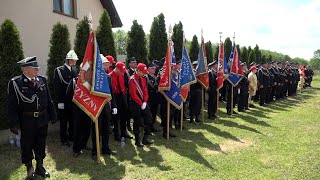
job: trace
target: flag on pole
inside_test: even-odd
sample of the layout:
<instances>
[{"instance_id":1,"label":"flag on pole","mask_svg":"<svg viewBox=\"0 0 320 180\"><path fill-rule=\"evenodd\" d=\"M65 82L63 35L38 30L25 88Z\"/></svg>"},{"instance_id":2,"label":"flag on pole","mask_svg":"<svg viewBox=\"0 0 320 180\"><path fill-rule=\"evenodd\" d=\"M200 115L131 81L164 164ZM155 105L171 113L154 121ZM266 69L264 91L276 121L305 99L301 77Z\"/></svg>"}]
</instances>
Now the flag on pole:
<instances>
[{"instance_id":1,"label":"flag on pole","mask_svg":"<svg viewBox=\"0 0 320 180\"><path fill-rule=\"evenodd\" d=\"M235 45L235 44L234 42L233 53L232 62L231 69L230 73L238 76L243 76L243 72L241 66L241 64L237 48Z\"/></svg>"},{"instance_id":2,"label":"flag on pole","mask_svg":"<svg viewBox=\"0 0 320 180\"><path fill-rule=\"evenodd\" d=\"M86 48L86 51L84 57L83 62L80 68L80 71L73 98L73 102L89 116L95 122L96 122L105 104L111 100L111 94L110 87L108 83L107 75L103 68L99 47L93 30L90 34Z\"/></svg>"},{"instance_id":3,"label":"flag on pole","mask_svg":"<svg viewBox=\"0 0 320 180\"><path fill-rule=\"evenodd\" d=\"M198 80L199 83L206 89L208 89L209 85L209 78L207 70L207 65L205 52L205 48L204 39L202 38L201 46L199 52L198 60L198 64L196 68L196 76Z\"/></svg>"},{"instance_id":4,"label":"flag on pole","mask_svg":"<svg viewBox=\"0 0 320 180\"><path fill-rule=\"evenodd\" d=\"M195 75L192 69L192 66L187 50L185 46L183 48L181 64L180 75L180 84L181 88L180 92L183 100L185 102L187 98L188 94L190 88L189 87L190 85L197 82Z\"/></svg>"},{"instance_id":5,"label":"flag on pole","mask_svg":"<svg viewBox=\"0 0 320 180\"><path fill-rule=\"evenodd\" d=\"M227 79L230 83L234 86L238 85L242 78L242 76L239 76L235 74L232 74L236 71L243 74L242 69L239 63L238 69L236 66L238 60L240 64L240 61L238 55L237 49L235 45L235 43L233 43L233 45L229 60L229 61L231 65L231 68L229 67L226 69L228 69L228 73L229 75ZM234 72L231 71L231 69L232 67L234 70ZM232 61L236 61L235 63Z\"/></svg>"},{"instance_id":6,"label":"flag on pole","mask_svg":"<svg viewBox=\"0 0 320 180\"><path fill-rule=\"evenodd\" d=\"M168 42L168 47L167 49L165 62L161 72L162 72L160 76L160 82L158 86L159 92L163 94L167 101L178 109L181 109L182 105L182 99L180 93L180 78L179 73L176 69L172 69L171 65L172 66L175 66L172 61L176 61L173 49L174 49L172 40L170 38ZM161 79L163 80L162 82L166 82L161 84Z\"/></svg>"},{"instance_id":7,"label":"flag on pole","mask_svg":"<svg viewBox=\"0 0 320 180\"><path fill-rule=\"evenodd\" d=\"M168 43L166 53L165 61L163 67L161 69L160 78L158 86L158 90L161 91L166 90L170 90L171 86L171 65L172 61L171 54L171 48L168 41Z\"/></svg>"},{"instance_id":8,"label":"flag on pole","mask_svg":"<svg viewBox=\"0 0 320 180\"><path fill-rule=\"evenodd\" d=\"M224 50L224 46L223 42L220 42L219 47L218 62L217 79L217 88L218 90L223 87L224 75L224 59L225 61L224 57L225 55Z\"/></svg>"}]
</instances>

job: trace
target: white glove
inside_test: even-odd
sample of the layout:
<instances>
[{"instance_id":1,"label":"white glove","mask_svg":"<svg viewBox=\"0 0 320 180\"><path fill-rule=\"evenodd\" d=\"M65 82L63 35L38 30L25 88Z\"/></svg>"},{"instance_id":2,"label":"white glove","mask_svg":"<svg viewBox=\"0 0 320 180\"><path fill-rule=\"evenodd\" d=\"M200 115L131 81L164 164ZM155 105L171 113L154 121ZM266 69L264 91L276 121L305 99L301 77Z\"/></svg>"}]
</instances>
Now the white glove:
<instances>
[{"instance_id":1,"label":"white glove","mask_svg":"<svg viewBox=\"0 0 320 180\"><path fill-rule=\"evenodd\" d=\"M145 102L144 101L141 107L141 108L143 111L146 107L147 103Z\"/></svg>"},{"instance_id":2,"label":"white glove","mask_svg":"<svg viewBox=\"0 0 320 180\"><path fill-rule=\"evenodd\" d=\"M64 109L64 103L58 103L58 109Z\"/></svg>"},{"instance_id":3,"label":"white glove","mask_svg":"<svg viewBox=\"0 0 320 180\"><path fill-rule=\"evenodd\" d=\"M117 108L113 108L112 110L112 114L115 115L117 114Z\"/></svg>"}]
</instances>

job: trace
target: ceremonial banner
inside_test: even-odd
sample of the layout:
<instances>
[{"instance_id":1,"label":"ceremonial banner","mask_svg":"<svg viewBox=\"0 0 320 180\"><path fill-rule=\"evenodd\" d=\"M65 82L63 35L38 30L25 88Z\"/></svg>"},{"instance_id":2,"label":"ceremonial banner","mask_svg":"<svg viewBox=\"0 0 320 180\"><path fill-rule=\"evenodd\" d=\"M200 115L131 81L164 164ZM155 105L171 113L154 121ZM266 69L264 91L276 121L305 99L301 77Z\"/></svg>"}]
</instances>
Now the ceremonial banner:
<instances>
[{"instance_id":1,"label":"ceremonial banner","mask_svg":"<svg viewBox=\"0 0 320 180\"><path fill-rule=\"evenodd\" d=\"M174 50L173 43L170 38L168 45L165 63L164 65L164 67L167 62L170 65L168 73L171 78L170 79L169 77L170 85L169 89L165 90L162 87L160 90L160 82L159 85L159 92L162 93L167 100L169 102L178 109L181 109L182 105L182 99L180 93L180 78L179 73L176 69L174 70L171 69L171 66L173 66L177 65L172 62L176 61L175 58L173 48ZM163 71L161 75L163 76L165 75ZM161 81L161 76L160 79Z\"/></svg>"},{"instance_id":2,"label":"ceremonial banner","mask_svg":"<svg viewBox=\"0 0 320 180\"><path fill-rule=\"evenodd\" d=\"M241 66L240 65L240 69L238 66L238 70L237 67L233 67L233 66L237 66L236 63L233 63L234 60L240 62L237 53L238 55L237 50L237 48L236 47L234 42L232 49L229 60L231 64L235 64L231 66L234 68L235 71L236 69L238 73L241 69L241 73L243 74ZM231 71L230 67L226 68L230 71L228 73L229 75L227 79L233 86L237 86L240 81L241 81L242 77L231 73ZM236 58L234 57L235 53L237 57Z\"/></svg>"},{"instance_id":3,"label":"ceremonial banner","mask_svg":"<svg viewBox=\"0 0 320 180\"><path fill-rule=\"evenodd\" d=\"M241 66L240 57L239 59L238 51L235 45L235 43L233 49L233 53L232 62L231 69L230 73L238 76L243 76L243 72Z\"/></svg>"},{"instance_id":4,"label":"ceremonial banner","mask_svg":"<svg viewBox=\"0 0 320 180\"><path fill-rule=\"evenodd\" d=\"M180 84L181 90L180 90L183 101L185 102L187 98L189 90L190 89L189 86L197 82L195 75L192 69L192 65L188 54L187 51L186 47L184 45L183 50L181 63L180 76Z\"/></svg>"},{"instance_id":5,"label":"ceremonial banner","mask_svg":"<svg viewBox=\"0 0 320 180\"><path fill-rule=\"evenodd\" d=\"M205 52L205 48L204 39L202 38L201 48L199 49L198 64L196 68L196 76L197 78L199 83L206 89L208 89L209 85L209 78L207 70L207 65Z\"/></svg>"},{"instance_id":6,"label":"ceremonial banner","mask_svg":"<svg viewBox=\"0 0 320 180\"><path fill-rule=\"evenodd\" d=\"M171 86L170 90L162 92L162 93L169 102L178 109L180 110L182 107L182 98L180 94L180 87L179 76L179 72L178 72L174 70L173 71L172 73Z\"/></svg>"},{"instance_id":7,"label":"ceremonial banner","mask_svg":"<svg viewBox=\"0 0 320 180\"><path fill-rule=\"evenodd\" d=\"M111 94L108 82L107 75L103 68L102 61L100 57L99 47L93 30L90 34L86 48L86 50L82 64L80 68L80 71L73 98L73 102L80 108L95 122L96 122L105 104L111 100Z\"/></svg>"},{"instance_id":8,"label":"ceremonial banner","mask_svg":"<svg viewBox=\"0 0 320 180\"><path fill-rule=\"evenodd\" d=\"M218 90L223 87L224 75L224 59L225 61L224 56L225 56L224 51L224 44L221 42L220 41L219 47L218 62L217 79L217 90Z\"/></svg>"},{"instance_id":9,"label":"ceremonial banner","mask_svg":"<svg viewBox=\"0 0 320 180\"><path fill-rule=\"evenodd\" d=\"M158 88L159 91L166 90L170 90L171 84L171 63L172 59L171 54L171 48L169 44L168 42L168 44L166 54L166 56L164 64L162 68L161 69L160 78Z\"/></svg>"}]
</instances>

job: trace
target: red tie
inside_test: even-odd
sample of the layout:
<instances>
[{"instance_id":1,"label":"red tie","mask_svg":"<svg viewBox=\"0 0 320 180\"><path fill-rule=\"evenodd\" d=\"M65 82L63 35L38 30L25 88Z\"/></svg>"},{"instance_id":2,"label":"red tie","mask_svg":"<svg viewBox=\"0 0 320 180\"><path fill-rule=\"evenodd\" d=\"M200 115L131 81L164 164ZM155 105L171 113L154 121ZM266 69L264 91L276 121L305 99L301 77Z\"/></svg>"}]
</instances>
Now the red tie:
<instances>
[{"instance_id":1,"label":"red tie","mask_svg":"<svg viewBox=\"0 0 320 180\"><path fill-rule=\"evenodd\" d=\"M34 87L36 83L35 79L31 79L31 81L33 85Z\"/></svg>"}]
</instances>

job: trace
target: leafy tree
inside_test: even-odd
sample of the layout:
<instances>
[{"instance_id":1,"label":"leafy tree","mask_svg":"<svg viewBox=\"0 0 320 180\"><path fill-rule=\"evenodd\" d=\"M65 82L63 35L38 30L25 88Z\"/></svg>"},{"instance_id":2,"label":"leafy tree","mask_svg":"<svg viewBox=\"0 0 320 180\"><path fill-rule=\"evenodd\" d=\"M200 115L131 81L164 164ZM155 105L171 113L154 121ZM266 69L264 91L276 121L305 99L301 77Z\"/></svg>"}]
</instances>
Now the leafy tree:
<instances>
[{"instance_id":1,"label":"leafy tree","mask_svg":"<svg viewBox=\"0 0 320 180\"><path fill-rule=\"evenodd\" d=\"M0 70L0 86L1 90L0 95L0 129L4 129L8 127L7 121L6 107L7 90L8 81L12 78L20 74L21 74L20 68L17 62L24 58L22 44L20 40L20 36L16 26L11 20L7 19L1 24L0 31L0 59L1 63Z\"/></svg>"},{"instance_id":2,"label":"leafy tree","mask_svg":"<svg viewBox=\"0 0 320 180\"><path fill-rule=\"evenodd\" d=\"M254 47L255 57L256 55L255 59L256 63L261 63L261 52L258 45L256 43L255 49Z\"/></svg>"},{"instance_id":3,"label":"leafy tree","mask_svg":"<svg viewBox=\"0 0 320 180\"><path fill-rule=\"evenodd\" d=\"M118 30L114 33L114 37L116 46L116 50L117 54L122 55L126 55L126 51L127 33L123 30Z\"/></svg>"},{"instance_id":4,"label":"leafy tree","mask_svg":"<svg viewBox=\"0 0 320 180\"><path fill-rule=\"evenodd\" d=\"M64 63L66 56L66 55L70 49L71 46L69 38L69 33L67 25L66 25L59 22L53 26L50 42L49 61L48 59L47 65L47 69L48 83L50 91L53 92L53 85L54 69ZM55 99L54 93L51 94L53 99L54 101Z\"/></svg>"},{"instance_id":5,"label":"leafy tree","mask_svg":"<svg viewBox=\"0 0 320 180\"><path fill-rule=\"evenodd\" d=\"M211 41L207 41L209 42L205 43L206 54L207 58L207 63L213 62L214 58L213 60L213 50L212 46Z\"/></svg>"},{"instance_id":6,"label":"leafy tree","mask_svg":"<svg viewBox=\"0 0 320 180\"><path fill-rule=\"evenodd\" d=\"M115 44L112 32L112 26L110 18L107 11L105 10L104 10L101 16L99 21L99 25L96 32L97 41L99 45L100 51L101 54L106 55L111 55L115 58L113 59L117 59L116 54Z\"/></svg>"},{"instance_id":7,"label":"leafy tree","mask_svg":"<svg viewBox=\"0 0 320 180\"><path fill-rule=\"evenodd\" d=\"M155 16L150 30L149 43L149 60L151 61L154 59L158 59L158 60L164 57L166 52L167 44L167 35L165 25L165 21L164 16L161 12L156 18Z\"/></svg>"},{"instance_id":8,"label":"leafy tree","mask_svg":"<svg viewBox=\"0 0 320 180\"><path fill-rule=\"evenodd\" d=\"M263 54L260 61L262 61L260 63L268 62L266 56L264 55Z\"/></svg>"},{"instance_id":9,"label":"leafy tree","mask_svg":"<svg viewBox=\"0 0 320 180\"><path fill-rule=\"evenodd\" d=\"M241 61L243 62L247 62L245 63L249 64L248 57L248 51L246 47L244 45L241 49L241 54L240 58L241 56Z\"/></svg>"},{"instance_id":10,"label":"leafy tree","mask_svg":"<svg viewBox=\"0 0 320 180\"><path fill-rule=\"evenodd\" d=\"M215 44L214 46L213 44L213 51L214 53L213 52L214 56L214 60L218 60L219 48L219 44Z\"/></svg>"},{"instance_id":11,"label":"leafy tree","mask_svg":"<svg viewBox=\"0 0 320 180\"><path fill-rule=\"evenodd\" d=\"M134 20L131 29L128 33L127 44L127 57L133 57L137 58L137 61L144 63L148 63L147 58L147 53L146 44L145 33L143 29L142 25L138 24L137 20Z\"/></svg>"},{"instance_id":12,"label":"leafy tree","mask_svg":"<svg viewBox=\"0 0 320 180\"><path fill-rule=\"evenodd\" d=\"M190 46L189 56L191 61L196 61L198 59L199 49L198 39L196 35L194 35Z\"/></svg>"},{"instance_id":13,"label":"leafy tree","mask_svg":"<svg viewBox=\"0 0 320 180\"><path fill-rule=\"evenodd\" d=\"M78 62L77 60L77 65L80 65L83 60L86 48L87 42L88 42L89 34L90 30L87 17L84 17L84 19L78 22L77 26L76 36L74 42L74 49L78 56L79 60Z\"/></svg>"},{"instance_id":14,"label":"leafy tree","mask_svg":"<svg viewBox=\"0 0 320 180\"><path fill-rule=\"evenodd\" d=\"M229 37L225 39L224 46L225 55L227 59L229 59L232 49L232 43Z\"/></svg>"},{"instance_id":15,"label":"leafy tree","mask_svg":"<svg viewBox=\"0 0 320 180\"><path fill-rule=\"evenodd\" d=\"M313 57L314 58L311 58L310 62L310 66L314 69L315 69L319 70L320 68L320 49L319 49L315 51Z\"/></svg>"},{"instance_id":16,"label":"leafy tree","mask_svg":"<svg viewBox=\"0 0 320 180\"><path fill-rule=\"evenodd\" d=\"M183 45L184 35L183 26L181 22L179 20L179 23L174 25L173 30L172 40L174 43L174 49L176 58L180 60L182 57L182 53Z\"/></svg>"},{"instance_id":17,"label":"leafy tree","mask_svg":"<svg viewBox=\"0 0 320 180\"><path fill-rule=\"evenodd\" d=\"M258 63L255 58L256 58L255 52L253 51L251 51L248 58L248 62L250 65L253 61L254 62Z\"/></svg>"}]
</instances>

